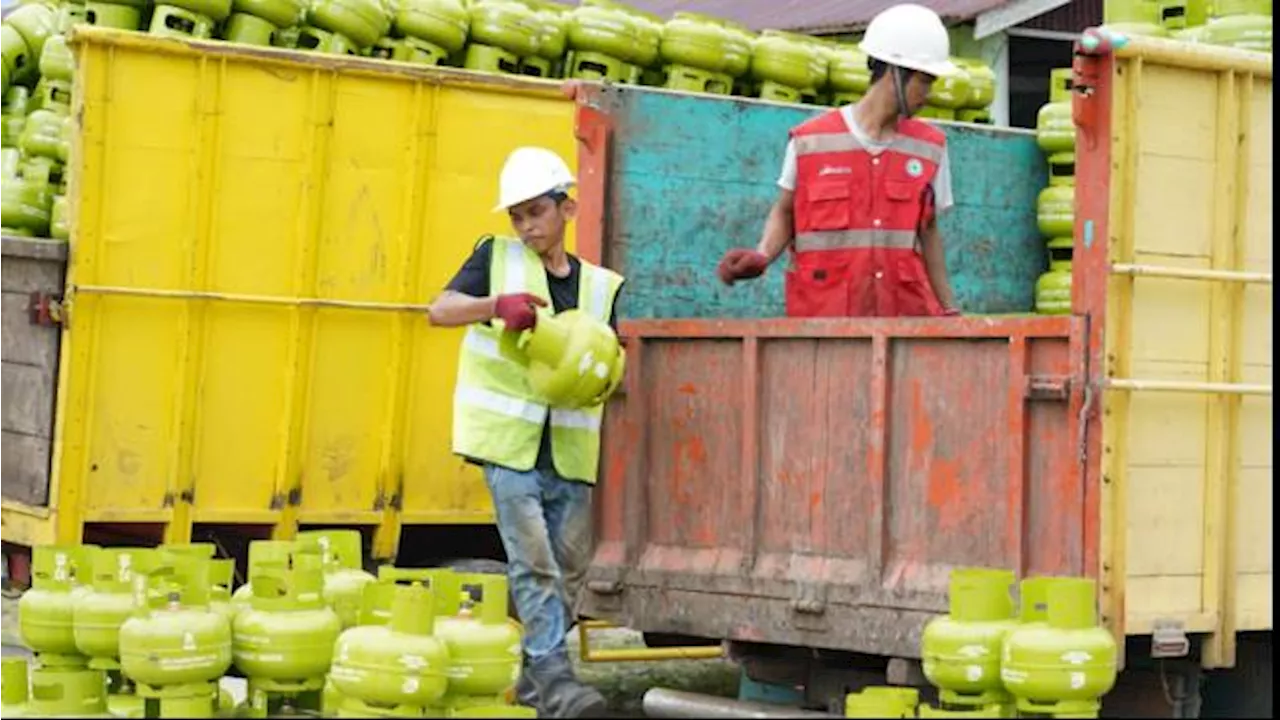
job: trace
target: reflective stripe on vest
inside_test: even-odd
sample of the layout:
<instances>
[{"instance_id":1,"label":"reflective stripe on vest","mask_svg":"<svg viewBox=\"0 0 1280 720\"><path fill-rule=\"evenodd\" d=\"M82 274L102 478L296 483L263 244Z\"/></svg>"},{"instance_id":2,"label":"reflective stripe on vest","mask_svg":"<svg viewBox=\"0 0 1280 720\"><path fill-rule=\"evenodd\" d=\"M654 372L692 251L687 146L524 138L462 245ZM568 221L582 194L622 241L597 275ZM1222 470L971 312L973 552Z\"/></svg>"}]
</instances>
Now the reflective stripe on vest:
<instances>
[{"instance_id":1,"label":"reflective stripe on vest","mask_svg":"<svg viewBox=\"0 0 1280 720\"><path fill-rule=\"evenodd\" d=\"M462 343L454 403L453 451L459 455L519 470L531 470L536 462L542 434L550 417L552 459L558 473L567 479L594 482L597 474L603 407L570 410L546 407L532 392L526 380L527 360L515 344L519 334L502 332L499 320L493 324L475 324L469 327ZM490 274L490 295L527 291L551 303L542 261L518 240L494 238ZM579 275L578 308L607 323L623 278L615 273L583 261Z\"/></svg>"},{"instance_id":2,"label":"reflective stripe on vest","mask_svg":"<svg viewBox=\"0 0 1280 720\"><path fill-rule=\"evenodd\" d=\"M792 133L797 163L795 218L795 250L799 252L852 249L914 249L919 222L925 210L925 196L945 154L945 143L930 139L939 132L915 120L902 121L898 132L884 149L874 155L854 136L840 110L833 110L796 128Z\"/></svg>"}]
</instances>

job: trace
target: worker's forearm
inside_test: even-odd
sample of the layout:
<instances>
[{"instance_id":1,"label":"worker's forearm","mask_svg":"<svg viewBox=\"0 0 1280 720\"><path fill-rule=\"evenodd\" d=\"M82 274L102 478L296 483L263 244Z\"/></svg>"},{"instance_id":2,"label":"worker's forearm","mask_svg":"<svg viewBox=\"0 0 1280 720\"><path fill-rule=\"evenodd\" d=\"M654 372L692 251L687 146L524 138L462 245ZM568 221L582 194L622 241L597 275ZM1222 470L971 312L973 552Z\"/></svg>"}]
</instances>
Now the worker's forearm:
<instances>
[{"instance_id":1,"label":"worker's forearm","mask_svg":"<svg viewBox=\"0 0 1280 720\"><path fill-rule=\"evenodd\" d=\"M756 250L763 254L771 263L788 248L794 238L794 220L792 208L777 201L773 206L767 218L761 240Z\"/></svg>"},{"instance_id":2,"label":"worker's forearm","mask_svg":"<svg viewBox=\"0 0 1280 720\"><path fill-rule=\"evenodd\" d=\"M955 302L947 271L940 232L935 225L926 229L922 234L922 245L925 267L930 282L939 301L944 308L955 308Z\"/></svg>"},{"instance_id":3,"label":"worker's forearm","mask_svg":"<svg viewBox=\"0 0 1280 720\"><path fill-rule=\"evenodd\" d=\"M431 325L443 327L457 327L491 320L495 314L496 297L474 297L447 290L430 305L428 314Z\"/></svg>"}]
</instances>

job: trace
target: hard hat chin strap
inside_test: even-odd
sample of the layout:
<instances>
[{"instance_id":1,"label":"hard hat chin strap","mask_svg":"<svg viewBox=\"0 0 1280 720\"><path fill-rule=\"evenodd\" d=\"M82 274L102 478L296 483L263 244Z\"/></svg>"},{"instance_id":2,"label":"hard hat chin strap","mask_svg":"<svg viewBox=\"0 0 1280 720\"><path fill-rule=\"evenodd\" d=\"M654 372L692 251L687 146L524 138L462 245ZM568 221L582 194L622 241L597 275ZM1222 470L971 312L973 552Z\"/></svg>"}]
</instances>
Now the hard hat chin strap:
<instances>
[{"instance_id":1,"label":"hard hat chin strap","mask_svg":"<svg viewBox=\"0 0 1280 720\"><path fill-rule=\"evenodd\" d=\"M909 108L906 95L906 85L909 78L907 69L897 65L891 67L894 87L898 105L898 114L902 117L910 117L912 113Z\"/></svg>"}]
</instances>

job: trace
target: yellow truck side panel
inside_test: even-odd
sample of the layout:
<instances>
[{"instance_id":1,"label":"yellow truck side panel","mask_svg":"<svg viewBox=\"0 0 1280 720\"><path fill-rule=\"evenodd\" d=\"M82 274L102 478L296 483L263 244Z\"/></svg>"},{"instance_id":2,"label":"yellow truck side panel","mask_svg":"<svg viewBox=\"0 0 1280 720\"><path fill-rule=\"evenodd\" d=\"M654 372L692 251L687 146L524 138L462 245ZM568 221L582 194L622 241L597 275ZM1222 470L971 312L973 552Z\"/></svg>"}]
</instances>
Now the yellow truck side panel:
<instances>
[{"instance_id":1,"label":"yellow truck side panel","mask_svg":"<svg viewBox=\"0 0 1280 720\"><path fill-rule=\"evenodd\" d=\"M1111 377L1129 381L1130 387L1113 386L1106 396L1107 448L1103 468L1125 517L1125 537L1104 541L1104 562L1124 569L1124 624L1129 634L1149 633L1159 621L1180 621L1185 631L1209 633L1203 660L1210 667L1234 664L1234 631L1272 628L1271 486L1272 467L1271 206L1271 78L1269 68L1250 53L1210 49L1169 51L1170 42L1141 41L1117 53L1112 101L1113 157L1110 262L1150 270L1111 276L1106 345ZM1164 390L1140 386L1149 380L1170 381Z\"/></svg>"},{"instance_id":2,"label":"yellow truck side panel","mask_svg":"<svg viewBox=\"0 0 1280 720\"><path fill-rule=\"evenodd\" d=\"M63 347L55 468L55 511L62 541L77 539L81 521L165 522L169 541L186 539L193 522L265 523L287 537L299 522L379 525L375 551L392 553L401 523L488 523L492 510L479 473L450 454L451 404L459 332L429 328L421 307L440 291L483 233L510 232L505 214L493 212L498 172L508 152L522 144L544 145L575 162L574 106L553 84L340 58L78 29L75 40L80 100L74 246L69 270L70 324Z\"/></svg>"}]
</instances>

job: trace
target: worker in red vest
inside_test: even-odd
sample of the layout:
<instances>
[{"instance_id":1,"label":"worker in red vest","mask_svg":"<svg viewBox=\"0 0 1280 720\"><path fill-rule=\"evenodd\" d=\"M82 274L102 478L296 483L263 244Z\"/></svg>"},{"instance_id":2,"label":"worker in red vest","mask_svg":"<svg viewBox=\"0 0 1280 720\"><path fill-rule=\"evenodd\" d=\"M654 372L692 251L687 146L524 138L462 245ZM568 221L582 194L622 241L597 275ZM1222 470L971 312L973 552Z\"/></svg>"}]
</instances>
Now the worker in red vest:
<instances>
[{"instance_id":1,"label":"worker in red vest","mask_svg":"<svg viewBox=\"0 0 1280 720\"><path fill-rule=\"evenodd\" d=\"M786 313L792 317L903 316L959 315L947 274L937 216L953 203L944 132L911 116L924 106L933 80L959 71L950 61L948 32L936 13L918 4L900 4L884 10L870 22L860 46L868 56L873 81L866 95L855 104L828 111L792 129L779 184L781 191L766 221L758 248L728 250L717 270L724 283L759 277L788 246L793 249L793 265L785 277Z\"/></svg>"}]
</instances>

